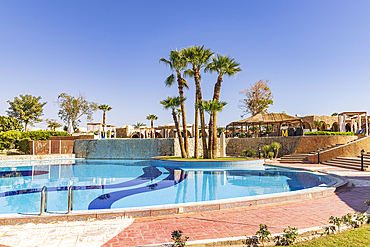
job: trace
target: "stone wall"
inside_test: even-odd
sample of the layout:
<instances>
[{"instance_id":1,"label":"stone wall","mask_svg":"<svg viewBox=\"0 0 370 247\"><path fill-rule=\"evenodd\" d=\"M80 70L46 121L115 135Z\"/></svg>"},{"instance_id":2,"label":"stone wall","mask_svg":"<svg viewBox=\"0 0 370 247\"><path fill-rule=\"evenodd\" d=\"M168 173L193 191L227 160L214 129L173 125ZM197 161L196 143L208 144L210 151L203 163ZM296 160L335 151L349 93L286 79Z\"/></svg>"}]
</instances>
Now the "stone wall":
<instances>
[{"instance_id":1,"label":"stone wall","mask_svg":"<svg viewBox=\"0 0 370 247\"><path fill-rule=\"evenodd\" d=\"M317 151L318 147L322 149L328 147L338 144L342 144L347 143L353 140L357 139L357 136L290 136L286 137L273 137L251 138L226 138L226 154L240 154L243 150L252 148L256 149L265 145L271 145L272 142L276 142L281 144L281 148L279 151L279 157L290 154L297 153L308 153L313 151Z\"/></svg>"},{"instance_id":2,"label":"stone wall","mask_svg":"<svg viewBox=\"0 0 370 247\"><path fill-rule=\"evenodd\" d=\"M349 144L337 147L326 151L320 152L320 162L322 162L339 157L356 157L361 155L361 151L363 148L366 152L370 151L370 137L366 137L358 140ZM317 163L318 161L318 155L312 155L308 157L308 161L313 163Z\"/></svg>"},{"instance_id":3,"label":"stone wall","mask_svg":"<svg viewBox=\"0 0 370 247\"><path fill-rule=\"evenodd\" d=\"M75 153L77 158L105 159L148 159L157 156L174 155L174 139L124 139L112 139L90 140L75 140Z\"/></svg>"},{"instance_id":4,"label":"stone wall","mask_svg":"<svg viewBox=\"0 0 370 247\"><path fill-rule=\"evenodd\" d=\"M194 156L195 139L193 138L188 138L189 150L189 152L190 156ZM177 156L181 156L181 152L179 142L177 138L175 140L175 145L174 149L175 149L174 155ZM198 144L198 152L199 156L203 156L203 147L202 140L200 137ZM220 152L220 138L218 138L218 145L217 156L219 156ZM207 145L208 143L208 137L207 139Z\"/></svg>"},{"instance_id":5,"label":"stone wall","mask_svg":"<svg viewBox=\"0 0 370 247\"><path fill-rule=\"evenodd\" d=\"M323 135L319 136L304 136L299 144L298 149L297 147L296 153L309 153L315 151L319 148L321 149L339 144L344 144L357 139L359 137L355 136L326 136Z\"/></svg>"},{"instance_id":6,"label":"stone wall","mask_svg":"<svg viewBox=\"0 0 370 247\"><path fill-rule=\"evenodd\" d=\"M178 139L168 139L164 138L150 139L136 139L121 138L117 139L85 140L75 140L75 152L77 158L116 159L122 158L133 159L149 159L150 157L170 155L181 156L181 153ZM226 138L225 142L226 146L226 155L240 154L243 150L248 149L262 147L266 145L271 145L272 142L277 142L281 144L278 157L289 154L298 153L308 153L312 151L316 151L318 147L321 148L329 147L338 143L346 143L357 138L354 136L292 136L288 137L273 137L251 138ZM189 153L192 157L194 153L194 138L189 138ZM201 139L199 139L199 155L202 156L203 152ZM218 137L218 156L220 152L220 140Z\"/></svg>"},{"instance_id":7,"label":"stone wall","mask_svg":"<svg viewBox=\"0 0 370 247\"><path fill-rule=\"evenodd\" d=\"M260 146L261 148L266 145L271 145L272 142L277 142L281 144L281 147L279 151L279 157L285 155L295 153L301 141L304 137L302 136L292 136L288 137L271 137L249 138L226 138L226 155L235 154L240 154L243 150L247 149L248 150L253 148L256 149Z\"/></svg>"}]
</instances>

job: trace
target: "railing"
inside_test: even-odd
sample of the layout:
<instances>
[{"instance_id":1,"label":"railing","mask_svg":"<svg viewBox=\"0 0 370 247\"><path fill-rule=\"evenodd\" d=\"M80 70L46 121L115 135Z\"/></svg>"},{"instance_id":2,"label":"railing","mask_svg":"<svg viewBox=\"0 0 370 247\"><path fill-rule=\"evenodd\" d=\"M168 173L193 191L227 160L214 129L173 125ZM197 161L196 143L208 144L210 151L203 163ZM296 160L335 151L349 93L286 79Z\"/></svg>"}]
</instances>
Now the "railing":
<instances>
[{"instance_id":1,"label":"railing","mask_svg":"<svg viewBox=\"0 0 370 247\"><path fill-rule=\"evenodd\" d=\"M39 213L40 217L42 215L46 212L47 212L47 187L45 186L44 185L41 191L41 197L40 214ZM68 187L68 209L67 214L71 213L71 212L73 209L73 186L71 185L69 186Z\"/></svg>"},{"instance_id":2,"label":"railing","mask_svg":"<svg viewBox=\"0 0 370 247\"><path fill-rule=\"evenodd\" d=\"M41 215L45 212L47 212L47 188L45 185L42 189L41 194L41 199L40 214Z\"/></svg>"},{"instance_id":3,"label":"railing","mask_svg":"<svg viewBox=\"0 0 370 247\"><path fill-rule=\"evenodd\" d=\"M73 209L73 186L71 185L69 186L68 187L68 210L67 214L69 214Z\"/></svg>"}]
</instances>

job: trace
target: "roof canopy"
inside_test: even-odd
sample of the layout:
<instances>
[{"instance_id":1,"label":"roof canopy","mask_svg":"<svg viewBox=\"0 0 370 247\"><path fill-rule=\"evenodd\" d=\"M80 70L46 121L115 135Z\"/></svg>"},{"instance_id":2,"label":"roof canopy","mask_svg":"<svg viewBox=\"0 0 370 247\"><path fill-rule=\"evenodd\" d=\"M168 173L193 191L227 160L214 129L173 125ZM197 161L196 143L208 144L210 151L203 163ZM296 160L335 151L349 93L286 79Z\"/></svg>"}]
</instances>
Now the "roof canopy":
<instances>
[{"instance_id":1,"label":"roof canopy","mask_svg":"<svg viewBox=\"0 0 370 247\"><path fill-rule=\"evenodd\" d=\"M260 113L256 115L246 119L234 122L231 123L226 126L230 126L232 125L236 126L247 125L272 124L293 123L297 123L301 122L301 119L288 115L284 113L270 113L264 114Z\"/></svg>"},{"instance_id":2,"label":"roof canopy","mask_svg":"<svg viewBox=\"0 0 370 247\"><path fill-rule=\"evenodd\" d=\"M360 115L367 114L367 112L366 111L360 112L362 111L358 112L343 112L337 115L348 115L346 116Z\"/></svg>"}]
</instances>

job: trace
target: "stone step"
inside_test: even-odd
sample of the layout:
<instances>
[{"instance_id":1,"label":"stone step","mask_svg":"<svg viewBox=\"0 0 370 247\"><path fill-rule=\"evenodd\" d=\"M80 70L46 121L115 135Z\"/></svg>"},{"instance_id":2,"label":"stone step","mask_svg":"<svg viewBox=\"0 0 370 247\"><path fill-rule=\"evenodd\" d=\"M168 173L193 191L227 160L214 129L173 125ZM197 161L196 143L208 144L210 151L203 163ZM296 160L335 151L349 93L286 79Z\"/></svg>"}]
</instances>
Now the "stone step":
<instances>
[{"instance_id":1,"label":"stone step","mask_svg":"<svg viewBox=\"0 0 370 247\"><path fill-rule=\"evenodd\" d=\"M327 165L339 167L345 168L352 169L360 170L361 169L361 165L355 164L344 164L328 161L324 162L322 162L323 165ZM366 171L370 171L370 168L368 166L364 166L364 170Z\"/></svg>"},{"instance_id":2,"label":"stone step","mask_svg":"<svg viewBox=\"0 0 370 247\"><path fill-rule=\"evenodd\" d=\"M357 163L361 163L361 158L353 157L338 157L334 159L332 159L332 160L344 162ZM365 159L365 157L363 161L365 163L363 164L367 164L370 165L370 159Z\"/></svg>"},{"instance_id":3,"label":"stone step","mask_svg":"<svg viewBox=\"0 0 370 247\"><path fill-rule=\"evenodd\" d=\"M337 164L350 165L361 166L361 161L348 160L342 159L344 160L340 159L336 159L338 158L327 161L326 162L336 163ZM364 166L369 166L370 164L369 162L364 162ZM322 163L324 163L323 161Z\"/></svg>"}]
</instances>

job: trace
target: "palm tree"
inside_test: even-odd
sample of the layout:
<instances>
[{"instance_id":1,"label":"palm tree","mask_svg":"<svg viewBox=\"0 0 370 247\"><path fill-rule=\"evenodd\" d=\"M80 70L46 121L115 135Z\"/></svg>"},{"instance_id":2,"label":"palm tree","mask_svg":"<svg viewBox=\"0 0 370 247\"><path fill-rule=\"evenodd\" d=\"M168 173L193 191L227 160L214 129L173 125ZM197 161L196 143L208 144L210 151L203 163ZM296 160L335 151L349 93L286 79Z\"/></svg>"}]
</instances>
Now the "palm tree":
<instances>
[{"instance_id":1,"label":"palm tree","mask_svg":"<svg viewBox=\"0 0 370 247\"><path fill-rule=\"evenodd\" d=\"M189 76L194 78L195 83L196 87L196 104L202 100L202 96L200 84L200 71L202 67L207 66L209 58L214 54L210 49L205 49L203 44L203 46L195 46L186 48L181 51L185 57L187 62L192 65L192 69L185 71L185 74ZM202 138L203 150L203 157L207 157L208 154L205 130L204 111L200 109L199 113L200 117ZM195 137L194 157L198 159L198 108L195 108L195 134L194 139Z\"/></svg>"},{"instance_id":2,"label":"palm tree","mask_svg":"<svg viewBox=\"0 0 370 247\"><path fill-rule=\"evenodd\" d=\"M157 116L153 114L148 114L150 115L146 116L146 119L151 121L151 129L155 128L154 127L154 123L152 123L156 120L158 120L158 117ZM152 136L153 139L155 136Z\"/></svg>"},{"instance_id":3,"label":"palm tree","mask_svg":"<svg viewBox=\"0 0 370 247\"><path fill-rule=\"evenodd\" d=\"M135 123L137 124L133 124L133 127L136 129L140 128L142 126L147 126L143 123L139 122Z\"/></svg>"},{"instance_id":4,"label":"palm tree","mask_svg":"<svg viewBox=\"0 0 370 247\"><path fill-rule=\"evenodd\" d=\"M228 56L227 55L223 56L219 54L217 54L217 58L212 57L212 62L208 64L206 68L205 67L205 71L216 72L218 73L217 82L215 83L213 100L219 101L220 99L220 95L221 83L223 80L223 75L232 76L234 76L239 72L243 70L239 67L240 63L236 62L235 59ZM212 148L212 153L215 154L217 153L217 133L216 129L217 117L217 111L216 111L213 116L213 132L212 130L214 140L213 145L213 146L208 148ZM211 123L211 118L210 121Z\"/></svg>"},{"instance_id":5,"label":"palm tree","mask_svg":"<svg viewBox=\"0 0 370 247\"><path fill-rule=\"evenodd\" d=\"M218 141L217 140L217 132L216 134L216 138L214 138L213 130L214 131L213 125L215 124L213 121L213 117L218 111L222 111L223 107L227 104L226 102L222 102L215 100L210 100L208 101L201 101L196 104L197 105L195 106L201 110L205 110L210 116L209 134L208 141L209 141L208 145L209 147L213 147L213 143ZM208 148L208 158L212 158L212 159L216 158L217 154L217 148L215 152L212 148Z\"/></svg>"},{"instance_id":6,"label":"palm tree","mask_svg":"<svg viewBox=\"0 0 370 247\"><path fill-rule=\"evenodd\" d=\"M105 126L106 120L106 111L109 111L113 109L113 108L107 105L103 104L104 105L99 105L98 108L99 109L103 111L103 126Z\"/></svg>"},{"instance_id":7,"label":"palm tree","mask_svg":"<svg viewBox=\"0 0 370 247\"><path fill-rule=\"evenodd\" d=\"M178 135L179 143L180 143L180 147L182 158L188 158L187 154L185 150L182 138L182 136L181 132L177 118L176 112L176 108L180 107L183 102L186 99L182 99L178 96L179 97L169 97L165 100L158 102L163 105L165 109L169 109L169 107L172 111L173 120L174 120Z\"/></svg>"},{"instance_id":8,"label":"palm tree","mask_svg":"<svg viewBox=\"0 0 370 247\"><path fill-rule=\"evenodd\" d=\"M184 142L185 150L188 157L189 155L189 149L187 131L187 127L185 111L185 106L184 102L185 100L183 90L184 87L188 89L188 85L185 79L183 78L182 77L181 73L186 69L187 63L182 53L176 50L172 50L170 54L168 60L164 58L162 58L159 60L169 66L173 73L169 76L167 78L165 81L165 85L167 86L171 86L173 85L175 81L175 77L174 73L176 73L177 83L178 85L179 95L182 100L181 106L182 120L184 136Z\"/></svg>"}]
</instances>

